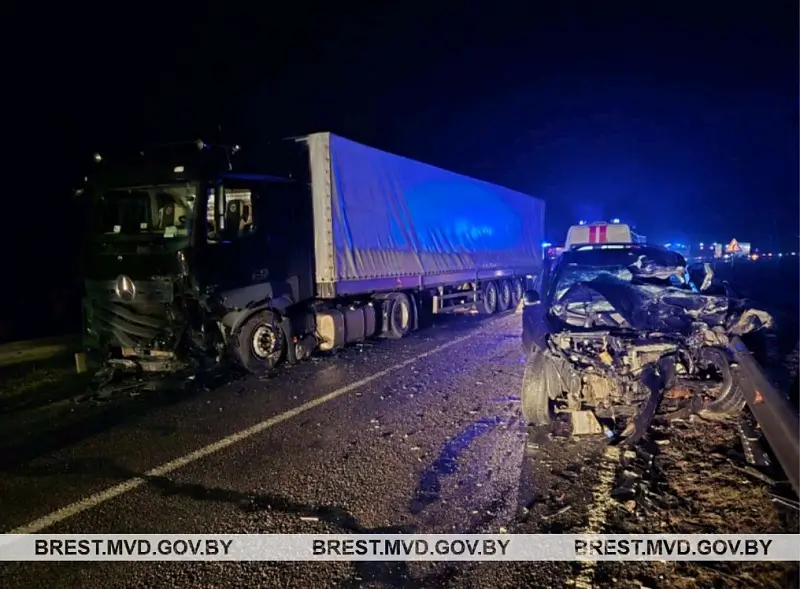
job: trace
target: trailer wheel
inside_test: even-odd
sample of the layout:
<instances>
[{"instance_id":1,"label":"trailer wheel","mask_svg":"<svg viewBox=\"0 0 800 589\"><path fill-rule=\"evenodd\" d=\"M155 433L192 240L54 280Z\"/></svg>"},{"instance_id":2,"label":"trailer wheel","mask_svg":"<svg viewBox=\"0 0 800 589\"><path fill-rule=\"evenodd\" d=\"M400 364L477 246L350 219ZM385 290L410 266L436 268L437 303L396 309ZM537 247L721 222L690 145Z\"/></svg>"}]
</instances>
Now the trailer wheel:
<instances>
[{"instance_id":1,"label":"trailer wheel","mask_svg":"<svg viewBox=\"0 0 800 589\"><path fill-rule=\"evenodd\" d=\"M388 310L388 328L386 331L386 336L392 339L399 339L404 337L410 332L413 318L413 311L410 299L405 293L395 293L386 301L390 306Z\"/></svg>"},{"instance_id":2,"label":"trailer wheel","mask_svg":"<svg viewBox=\"0 0 800 589\"><path fill-rule=\"evenodd\" d=\"M499 282L497 309L498 312L503 312L509 309L511 305L512 289L511 283L508 279L504 279Z\"/></svg>"},{"instance_id":3,"label":"trailer wheel","mask_svg":"<svg viewBox=\"0 0 800 589\"><path fill-rule=\"evenodd\" d=\"M492 280L484 284L481 296L481 300L477 305L478 309L481 314L489 315L495 313L497 309L498 297L498 290L497 286Z\"/></svg>"},{"instance_id":4,"label":"trailer wheel","mask_svg":"<svg viewBox=\"0 0 800 589\"><path fill-rule=\"evenodd\" d=\"M273 312L263 311L252 315L242 326L236 336L235 345L236 356L243 368L252 373L262 373L273 369L284 357L286 350L285 337L278 318Z\"/></svg>"},{"instance_id":5,"label":"trailer wheel","mask_svg":"<svg viewBox=\"0 0 800 589\"><path fill-rule=\"evenodd\" d=\"M511 293L511 305L514 309L519 305L524 295L524 289L522 279L518 277L512 278Z\"/></svg>"}]
</instances>

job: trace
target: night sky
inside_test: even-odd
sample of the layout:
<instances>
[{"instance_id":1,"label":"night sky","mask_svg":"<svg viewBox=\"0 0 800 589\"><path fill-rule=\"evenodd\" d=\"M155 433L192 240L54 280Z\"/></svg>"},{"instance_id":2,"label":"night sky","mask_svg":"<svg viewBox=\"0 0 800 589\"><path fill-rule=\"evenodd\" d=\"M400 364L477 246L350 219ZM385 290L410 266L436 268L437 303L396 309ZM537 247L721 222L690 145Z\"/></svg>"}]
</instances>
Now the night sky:
<instances>
[{"instance_id":1,"label":"night sky","mask_svg":"<svg viewBox=\"0 0 800 589\"><path fill-rule=\"evenodd\" d=\"M67 281L74 247L69 190L89 165L92 152L164 141L214 137L221 124L227 141L246 147L267 140L322 130L545 198L548 208L548 237L561 242L567 226L581 219L630 219L652 241L708 242L736 237L768 251L798 250L798 15L796 2L559 2L422 2L348 3L285 3L225 2L206 12L199 3L113 3L16 8L4 24L16 49L6 74L8 144L19 157L4 238L15 255L4 256L5 277L35 277L35 287L21 287L18 293L42 288L55 273Z\"/></svg>"}]
</instances>

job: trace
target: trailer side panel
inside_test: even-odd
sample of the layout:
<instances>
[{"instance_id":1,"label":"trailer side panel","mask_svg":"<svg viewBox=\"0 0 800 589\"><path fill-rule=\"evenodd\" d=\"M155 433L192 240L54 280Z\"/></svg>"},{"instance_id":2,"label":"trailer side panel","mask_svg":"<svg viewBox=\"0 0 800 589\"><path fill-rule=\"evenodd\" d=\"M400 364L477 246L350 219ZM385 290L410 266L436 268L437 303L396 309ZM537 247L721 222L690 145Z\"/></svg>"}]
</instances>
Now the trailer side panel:
<instances>
[{"instance_id":1,"label":"trailer side panel","mask_svg":"<svg viewBox=\"0 0 800 589\"><path fill-rule=\"evenodd\" d=\"M328 133L309 135L316 226L317 280L321 296L428 286L509 273L534 273L541 267L541 243L543 238L544 202L527 195L365 146Z\"/></svg>"}]
</instances>

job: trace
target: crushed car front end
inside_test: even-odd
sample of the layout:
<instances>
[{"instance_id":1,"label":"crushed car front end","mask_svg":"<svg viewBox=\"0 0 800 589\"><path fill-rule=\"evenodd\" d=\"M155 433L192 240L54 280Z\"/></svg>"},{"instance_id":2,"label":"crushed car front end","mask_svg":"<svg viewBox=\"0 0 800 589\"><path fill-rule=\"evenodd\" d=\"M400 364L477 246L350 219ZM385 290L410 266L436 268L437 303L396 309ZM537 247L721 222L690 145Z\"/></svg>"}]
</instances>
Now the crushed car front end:
<instances>
[{"instance_id":1,"label":"crushed car front end","mask_svg":"<svg viewBox=\"0 0 800 589\"><path fill-rule=\"evenodd\" d=\"M620 246L616 248L590 248L565 253L540 292L523 311L523 341L528 358L523 393L523 410L529 422L538 425L548 424L553 416L589 411L601 422L608 435L632 441L642 435L658 409L670 408L675 415L694 412L713 417L739 413L745 403L731 369L732 358L728 351L729 338L770 328L772 319L764 313L750 308L708 278L708 268L701 272L702 278L693 280L682 256L651 246Z\"/></svg>"}]
</instances>

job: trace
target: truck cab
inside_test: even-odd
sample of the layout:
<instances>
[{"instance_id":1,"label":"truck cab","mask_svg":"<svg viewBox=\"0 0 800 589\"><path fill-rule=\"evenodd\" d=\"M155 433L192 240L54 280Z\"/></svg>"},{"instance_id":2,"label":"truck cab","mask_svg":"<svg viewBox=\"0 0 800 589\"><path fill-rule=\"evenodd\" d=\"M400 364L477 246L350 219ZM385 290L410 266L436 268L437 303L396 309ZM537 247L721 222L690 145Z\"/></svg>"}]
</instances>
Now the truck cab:
<instances>
[{"instance_id":1,"label":"truck cab","mask_svg":"<svg viewBox=\"0 0 800 589\"><path fill-rule=\"evenodd\" d=\"M148 371L170 370L199 359L217 360L230 346L230 337L251 312L276 306L284 310L313 296L313 252L303 248L312 232L308 199L298 197L308 186L294 176L232 171L231 160L238 148L210 146L200 141L163 147L116 159L95 156L95 165L80 193L86 207L89 232L85 252L84 343L88 351L124 368ZM265 359L285 352L277 326L259 335Z\"/></svg>"}]
</instances>

